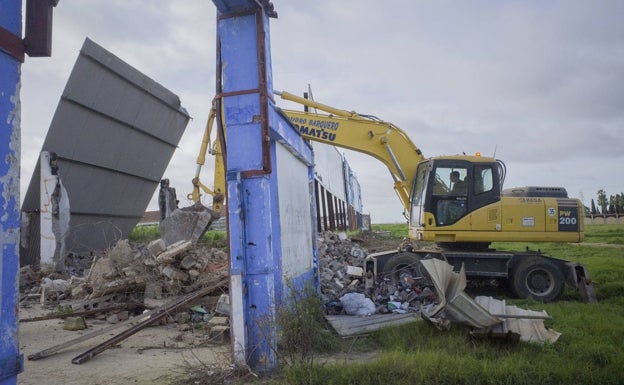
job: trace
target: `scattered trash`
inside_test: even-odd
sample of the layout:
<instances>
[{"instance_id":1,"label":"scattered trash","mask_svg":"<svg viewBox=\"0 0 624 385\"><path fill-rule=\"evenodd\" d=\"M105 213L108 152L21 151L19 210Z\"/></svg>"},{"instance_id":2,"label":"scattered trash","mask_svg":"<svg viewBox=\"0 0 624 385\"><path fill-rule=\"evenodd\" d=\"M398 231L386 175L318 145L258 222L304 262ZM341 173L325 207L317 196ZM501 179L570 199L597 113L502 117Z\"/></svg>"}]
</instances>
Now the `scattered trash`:
<instances>
[{"instance_id":1,"label":"scattered trash","mask_svg":"<svg viewBox=\"0 0 624 385\"><path fill-rule=\"evenodd\" d=\"M222 294L219 299L217 303L216 309L216 313L229 316L231 311L229 295L225 294Z\"/></svg>"},{"instance_id":2,"label":"scattered trash","mask_svg":"<svg viewBox=\"0 0 624 385\"><path fill-rule=\"evenodd\" d=\"M463 266L460 272L455 272L450 264L440 259L425 259L420 262L427 279L418 280L408 275L402 276L399 283L379 275L376 280L373 274L364 272L362 268L368 252L358 243L353 243L341 233L326 232L319 235L318 247L319 251L322 293L326 300L325 306L326 318L341 336L349 336L366 333L388 326L413 321L421 317L443 330L448 329L452 323L463 324L473 329L471 333L475 336L513 338L523 341L539 343L556 341L561 333L544 328L544 320L549 318L547 313L521 309L490 297L478 297L474 299L464 292L467 282Z\"/></svg>"},{"instance_id":3,"label":"scattered trash","mask_svg":"<svg viewBox=\"0 0 624 385\"><path fill-rule=\"evenodd\" d=\"M336 301L340 302L344 295L350 293L359 293L365 295L375 305L375 310L368 314L409 313L419 313L422 307L430 304L436 301L435 289L430 282L416 281L410 277L406 277L405 282L394 283L392 279L381 276L376 279L371 272L364 272L363 267L369 251L362 247L359 242L354 242L343 233L324 232L318 235L318 243L321 284L321 291L326 300L326 308L329 314L337 315L341 312L350 313L344 309L340 309L335 305Z\"/></svg>"},{"instance_id":4,"label":"scattered trash","mask_svg":"<svg viewBox=\"0 0 624 385\"><path fill-rule=\"evenodd\" d=\"M363 294L359 293L347 293L340 298L340 301L347 315L354 315L367 316L372 314L376 312L376 307L372 300L368 298Z\"/></svg>"}]
</instances>

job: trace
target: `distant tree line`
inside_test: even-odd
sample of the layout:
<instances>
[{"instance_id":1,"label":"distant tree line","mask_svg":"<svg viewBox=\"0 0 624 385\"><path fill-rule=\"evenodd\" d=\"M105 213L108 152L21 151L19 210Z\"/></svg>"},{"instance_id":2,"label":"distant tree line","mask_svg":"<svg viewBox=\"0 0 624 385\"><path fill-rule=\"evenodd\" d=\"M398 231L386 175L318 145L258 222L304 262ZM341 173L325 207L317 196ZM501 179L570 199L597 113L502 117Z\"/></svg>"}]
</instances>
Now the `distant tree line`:
<instances>
[{"instance_id":1,"label":"distant tree line","mask_svg":"<svg viewBox=\"0 0 624 385\"><path fill-rule=\"evenodd\" d=\"M601 189L597 191L597 199L596 203L592 197L591 203L591 207L586 209L589 213L593 215L600 214L624 214L624 193L617 194L607 197L605 190Z\"/></svg>"}]
</instances>

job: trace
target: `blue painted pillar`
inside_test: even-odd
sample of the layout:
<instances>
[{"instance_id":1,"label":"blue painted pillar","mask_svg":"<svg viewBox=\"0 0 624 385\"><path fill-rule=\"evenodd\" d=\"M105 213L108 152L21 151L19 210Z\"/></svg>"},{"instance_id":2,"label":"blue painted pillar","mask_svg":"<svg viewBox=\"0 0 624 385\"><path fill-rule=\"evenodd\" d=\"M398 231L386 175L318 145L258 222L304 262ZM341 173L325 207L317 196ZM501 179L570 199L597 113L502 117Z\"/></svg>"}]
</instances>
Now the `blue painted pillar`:
<instances>
[{"instance_id":1,"label":"blue painted pillar","mask_svg":"<svg viewBox=\"0 0 624 385\"><path fill-rule=\"evenodd\" d=\"M269 120L267 96L272 94L268 40L268 15L253 1L233 1L234 13L229 13L230 7L215 3L219 11L218 32L220 48L218 68L222 68L219 81L227 126L226 143L226 153L228 200L228 214L230 218L231 291L232 309L231 324L234 348L234 357L237 362L247 364L257 371L267 371L277 368L275 324L276 281L275 272L280 263L274 239L271 235L272 223L277 209L273 203L275 191L272 173L271 146L269 138Z\"/></svg>"},{"instance_id":2,"label":"blue painted pillar","mask_svg":"<svg viewBox=\"0 0 624 385\"><path fill-rule=\"evenodd\" d=\"M217 97L225 129L225 152L229 218L231 332L235 363L249 365L255 371L269 371L277 367L276 311L287 291L284 282L289 281L299 288L310 283L318 288L318 261L312 193L314 180L312 148L299 134L286 117L277 111L273 98L269 28L269 18L276 15L269 0L213 0L218 10L217 66Z\"/></svg>"},{"instance_id":3,"label":"blue painted pillar","mask_svg":"<svg viewBox=\"0 0 624 385\"><path fill-rule=\"evenodd\" d=\"M21 0L1 0L0 5L0 170L0 243L2 251L0 262L1 295L0 300L0 385L17 383L17 374L23 370L23 360L19 353L18 338L19 257L20 201L19 197L20 179L20 71L23 58L23 45L21 45L22 17L21 13L22 5Z\"/></svg>"}]
</instances>

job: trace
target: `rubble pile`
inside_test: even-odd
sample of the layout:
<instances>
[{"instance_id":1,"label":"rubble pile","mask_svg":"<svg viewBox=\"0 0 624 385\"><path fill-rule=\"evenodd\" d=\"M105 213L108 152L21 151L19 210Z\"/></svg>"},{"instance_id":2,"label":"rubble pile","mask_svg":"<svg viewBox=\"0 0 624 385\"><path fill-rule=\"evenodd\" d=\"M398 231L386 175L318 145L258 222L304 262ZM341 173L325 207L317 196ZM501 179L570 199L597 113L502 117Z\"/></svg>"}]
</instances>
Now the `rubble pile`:
<instances>
[{"instance_id":1,"label":"rubble pile","mask_svg":"<svg viewBox=\"0 0 624 385\"><path fill-rule=\"evenodd\" d=\"M85 303L94 303L100 298L103 305L118 302L143 302L149 308L157 307L169 298L194 292L214 282L215 277L227 277L228 254L218 249L199 246L187 241L181 241L168 246L160 239L147 244L132 244L127 240L121 240L112 248L100 256L73 258L78 266L68 265L70 277L56 272L50 272L30 266L25 266L20 269L20 286L21 300L39 300L42 305L54 305L63 300L81 300ZM79 270L83 274L76 274Z\"/></svg>"},{"instance_id":2,"label":"rubble pile","mask_svg":"<svg viewBox=\"0 0 624 385\"><path fill-rule=\"evenodd\" d=\"M21 306L25 308L32 307L29 300L39 300L43 308L54 309L51 313L31 318L20 319L20 322L31 322L56 318L65 319L63 329L73 331L86 329L86 317L106 321L112 327L128 327L128 322L140 322L132 327L141 328L154 324L176 323L181 339L193 345L226 342L229 334L229 296L225 294L229 280L228 271L229 258L227 253L215 248L203 247L189 241L180 241L167 246L161 238L147 244L132 244L127 240L118 241L116 245L102 255L93 257L90 268L78 268L84 272L83 276L73 275L68 279L59 273L44 271L27 266L21 268ZM66 347L63 343L33 355L37 360ZM108 327L89 334L89 338L97 336ZM125 338L126 329L113 338ZM193 331L192 337L184 335L185 331ZM83 337L76 338L75 343L82 341ZM87 259L79 259L83 265ZM194 333L201 328L202 333Z\"/></svg>"},{"instance_id":3,"label":"rubble pile","mask_svg":"<svg viewBox=\"0 0 624 385\"><path fill-rule=\"evenodd\" d=\"M363 273L362 267L368 252L358 244L348 239L345 233L324 232L318 235L318 250L322 293L332 299L336 299L344 294L355 290L354 284L359 283L358 278L361 278Z\"/></svg>"},{"instance_id":4,"label":"rubble pile","mask_svg":"<svg viewBox=\"0 0 624 385\"><path fill-rule=\"evenodd\" d=\"M147 245L131 246L127 240L119 241L105 256L95 260L88 274L81 283L72 289L72 298L95 298L119 292L143 292L146 299L156 299L183 294L191 293L203 287L214 274L227 275L227 269L228 258L226 253L218 249L208 249L196 247L189 241L181 241L168 246L159 238Z\"/></svg>"},{"instance_id":5,"label":"rubble pile","mask_svg":"<svg viewBox=\"0 0 624 385\"><path fill-rule=\"evenodd\" d=\"M402 276L400 281L389 276L380 276L374 277L372 273L362 270L369 252L358 243L351 240L343 233L324 232L319 235L318 244L321 286L322 293L326 300L326 310L330 314L369 315L375 313L401 313L426 311L437 303L437 297L435 289L431 281L427 279L417 279L409 274Z\"/></svg>"}]
</instances>

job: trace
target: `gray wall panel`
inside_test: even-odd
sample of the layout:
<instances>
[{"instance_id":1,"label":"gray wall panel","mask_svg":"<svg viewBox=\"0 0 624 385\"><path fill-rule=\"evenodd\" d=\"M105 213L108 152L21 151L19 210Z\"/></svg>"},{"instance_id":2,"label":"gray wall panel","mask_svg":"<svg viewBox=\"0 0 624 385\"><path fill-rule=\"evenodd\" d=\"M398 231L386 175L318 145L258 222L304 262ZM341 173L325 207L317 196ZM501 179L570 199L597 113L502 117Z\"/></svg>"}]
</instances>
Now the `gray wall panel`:
<instances>
[{"instance_id":1,"label":"gray wall panel","mask_svg":"<svg viewBox=\"0 0 624 385\"><path fill-rule=\"evenodd\" d=\"M72 214L69 233L66 238L67 251L78 253L103 250L113 245L118 240L126 237L142 216L173 154L190 118L180 103L179 97L90 40L86 39L59 102L42 149L58 155L59 174L68 194ZM38 219L39 199L39 165L36 166L21 209ZM34 239L41 229L32 229L27 246L21 249L21 264L37 263L36 257L39 253L39 242ZM31 223L30 228L39 224Z\"/></svg>"}]
</instances>

